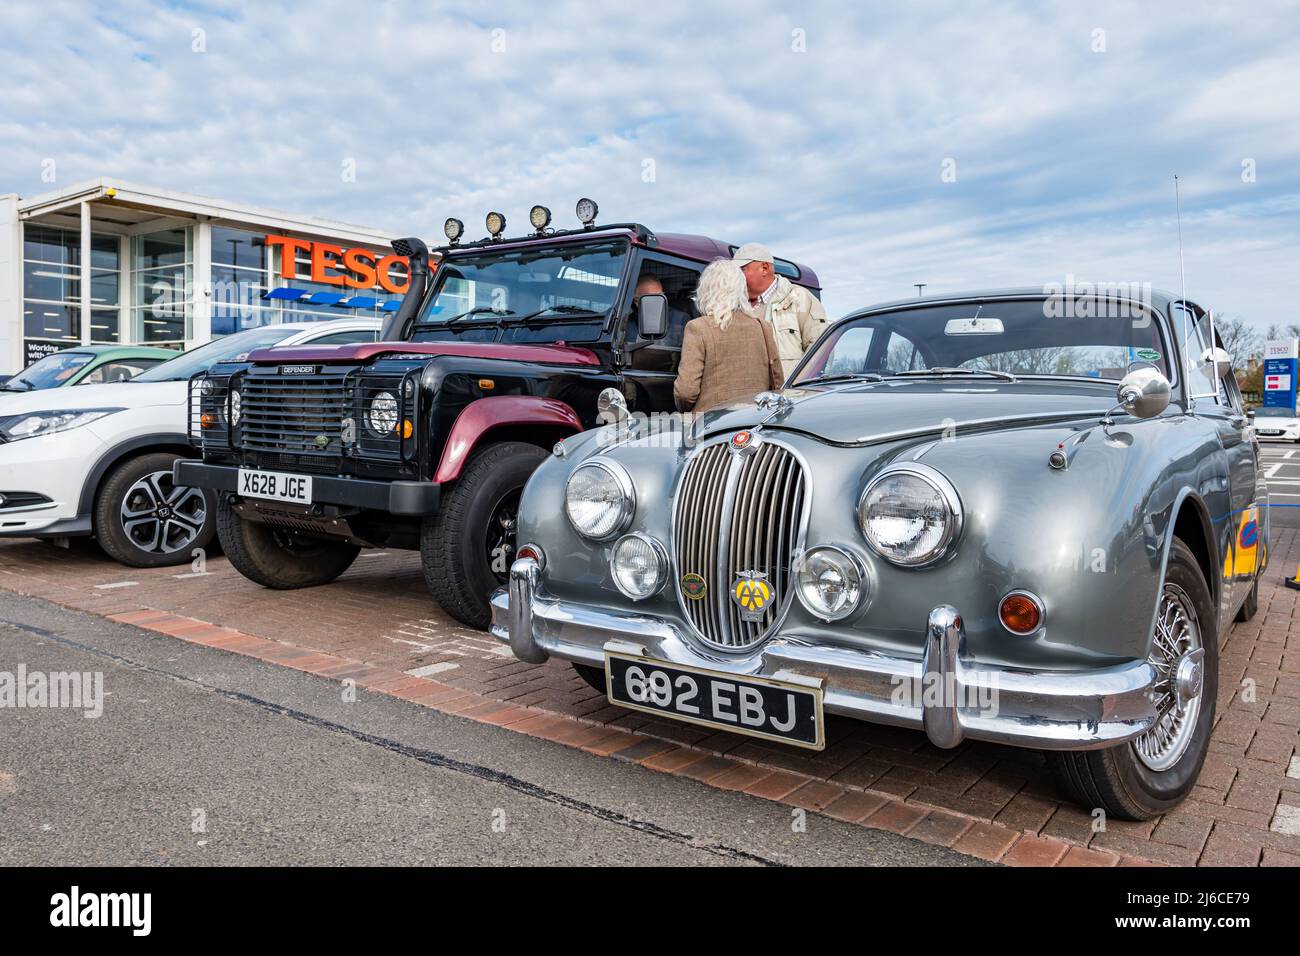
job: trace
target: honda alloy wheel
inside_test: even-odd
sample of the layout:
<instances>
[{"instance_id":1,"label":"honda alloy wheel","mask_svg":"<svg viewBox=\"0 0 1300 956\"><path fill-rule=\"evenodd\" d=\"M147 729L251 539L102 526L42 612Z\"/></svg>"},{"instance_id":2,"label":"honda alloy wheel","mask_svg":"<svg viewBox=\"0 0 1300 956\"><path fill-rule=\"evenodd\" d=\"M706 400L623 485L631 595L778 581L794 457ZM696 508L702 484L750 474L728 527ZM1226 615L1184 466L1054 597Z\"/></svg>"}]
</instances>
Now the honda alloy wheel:
<instances>
[{"instance_id":1,"label":"honda alloy wheel","mask_svg":"<svg viewBox=\"0 0 1300 956\"><path fill-rule=\"evenodd\" d=\"M187 551L203 531L209 516L206 497L200 489L174 484L170 470L145 474L128 488L119 508L119 518L123 532L135 547L146 553L168 555Z\"/></svg>"},{"instance_id":2,"label":"honda alloy wheel","mask_svg":"<svg viewBox=\"0 0 1300 956\"><path fill-rule=\"evenodd\" d=\"M119 463L105 478L97 492L93 521L94 531L101 547L118 562L135 567L160 567L187 563L209 547L215 535L215 496L205 490L174 483L172 465L182 456L166 452L146 453Z\"/></svg>"}]
</instances>

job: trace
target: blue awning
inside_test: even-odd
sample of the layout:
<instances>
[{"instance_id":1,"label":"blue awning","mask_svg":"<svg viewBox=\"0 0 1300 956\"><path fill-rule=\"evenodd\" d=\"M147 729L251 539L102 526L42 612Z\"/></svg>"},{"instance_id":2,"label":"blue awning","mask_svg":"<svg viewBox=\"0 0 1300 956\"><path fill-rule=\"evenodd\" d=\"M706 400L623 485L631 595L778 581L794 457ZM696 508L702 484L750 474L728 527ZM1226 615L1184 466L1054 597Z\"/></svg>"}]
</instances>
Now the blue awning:
<instances>
[{"instance_id":1,"label":"blue awning","mask_svg":"<svg viewBox=\"0 0 1300 956\"><path fill-rule=\"evenodd\" d=\"M263 293L263 299L302 301L311 294L305 290L290 288L276 288Z\"/></svg>"}]
</instances>

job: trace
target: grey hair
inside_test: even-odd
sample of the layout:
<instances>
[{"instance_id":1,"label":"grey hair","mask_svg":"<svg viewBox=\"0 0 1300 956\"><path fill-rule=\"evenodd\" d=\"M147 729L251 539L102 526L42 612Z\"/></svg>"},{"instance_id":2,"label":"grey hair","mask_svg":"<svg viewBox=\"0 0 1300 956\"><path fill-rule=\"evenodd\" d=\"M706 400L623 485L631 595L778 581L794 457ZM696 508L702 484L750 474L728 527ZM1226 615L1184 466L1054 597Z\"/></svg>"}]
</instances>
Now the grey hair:
<instances>
[{"instance_id":1,"label":"grey hair","mask_svg":"<svg viewBox=\"0 0 1300 956\"><path fill-rule=\"evenodd\" d=\"M722 329L726 329L734 310L748 307L747 286L743 272L731 259L719 258L710 263L701 275L694 297L696 305L702 315L710 318Z\"/></svg>"}]
</instances>

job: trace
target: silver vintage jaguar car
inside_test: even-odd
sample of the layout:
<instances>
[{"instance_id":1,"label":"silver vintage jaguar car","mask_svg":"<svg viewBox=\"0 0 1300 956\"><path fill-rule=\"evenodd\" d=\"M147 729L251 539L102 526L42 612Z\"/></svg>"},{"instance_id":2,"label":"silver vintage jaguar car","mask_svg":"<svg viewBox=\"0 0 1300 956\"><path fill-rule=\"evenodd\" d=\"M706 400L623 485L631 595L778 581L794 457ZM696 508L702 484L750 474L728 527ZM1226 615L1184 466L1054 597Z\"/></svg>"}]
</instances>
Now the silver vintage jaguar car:
<instances>
[{"instance_id":1,"label":"silver vintage jaguar car","mask_svg":"<svg viewBox=\"0 0 1300 956\"><path fill-rule=\"evenodd\" d=\"M1206 310L1167 294L1121 288L1104 293L1013 290L908 300L857 311L827 329L782 390L684 422L640 419L618 393L601 397L620 422L565 439L528 482L518 514L518 557L493 603L493 632L523 661L568 660L615 704L812 749L825 747L825 713L921 729L935 746L950 748L969 738L1049 751L1063 786L1080 804L1129 819L1145 819L1173 807L1192 789L1206 755L1218 694L1218 648L1231 620L1253 616L1268 542L1267 498L1251 424Z\"/></svg>"}]
</instances>

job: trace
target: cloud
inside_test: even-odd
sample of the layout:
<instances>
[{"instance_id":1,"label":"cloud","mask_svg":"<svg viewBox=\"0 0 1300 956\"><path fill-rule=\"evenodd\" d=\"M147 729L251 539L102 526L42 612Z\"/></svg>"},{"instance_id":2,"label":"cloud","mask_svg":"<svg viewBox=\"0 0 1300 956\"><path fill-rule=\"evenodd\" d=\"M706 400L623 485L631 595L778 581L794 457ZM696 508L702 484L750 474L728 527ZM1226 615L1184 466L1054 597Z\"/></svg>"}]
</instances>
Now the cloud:
<instances>
[{"instance_id":1,"label":"cloud","mask_svg":"<svg viewBox=\"0 0 1300 956\"><path fill-rule=\"evenodd\" d=\"M1217 308L1262 324L1300 320L1284 285L1300 246L1299 16L1291 4L1255 4L1246 15L1208 3L1098 4L1047 9L1032 3L797 5L764 2L552 4L163 3L131 0L95 7L63 2L7 6L0 48L9 82L0 107L0 189L32 195L46 190L40 163L53 157L61 186L101 174L433 237L449 214L477 229L489 207L520 223L533 202L545 202L564 220L580 194L598 199L604 219L638 219L661 231L702 231L738 242L756 238L818 270L831 314L911 293L913 281L936 291L1081 278L1178 285L1172 174L1182 177L1188 292ZM356 182L340 177L346 160L355 161ZM956 181L941 178L946 159L955 165ZM1257 179L1242 181L1248 160Z\"/></svg>"}]
</instances>

